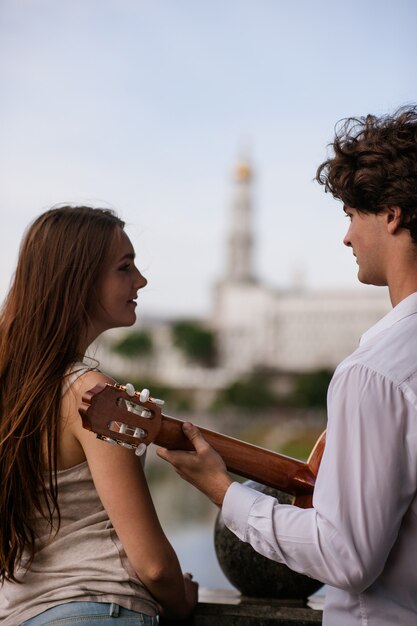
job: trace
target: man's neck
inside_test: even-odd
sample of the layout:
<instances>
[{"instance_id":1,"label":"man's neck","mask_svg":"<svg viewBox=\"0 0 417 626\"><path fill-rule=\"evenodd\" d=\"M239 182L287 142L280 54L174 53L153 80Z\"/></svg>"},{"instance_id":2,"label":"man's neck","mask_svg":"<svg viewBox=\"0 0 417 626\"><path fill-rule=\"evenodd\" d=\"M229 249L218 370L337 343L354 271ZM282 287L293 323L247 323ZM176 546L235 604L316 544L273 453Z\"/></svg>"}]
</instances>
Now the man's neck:
<instances>
[{"instance_id":1,"label":"man's neck","mask_svg":"<svg viewBox=\"0 0 417 626\"><path fill-rule=\"evenodd\" d=\"M417 269L414 268L414 272L399 272L393 280L388 280L388 286L390 298L393 307L394 307L411 294L417 292Z\"/></svg>"},{"instance_id":2,"label":"man's neck","mask_svg":"<svg viewBox=\"0 0 417 626\"><path fill-rule=\"evenodd\" d=\"M408 231L404 229L400 229L391 240L391 245L388 249L385 271L386 283L388 287L392 306L394 307L411 294L417 292L417 245L412 240Z\"/></svg>"}]
</instances>

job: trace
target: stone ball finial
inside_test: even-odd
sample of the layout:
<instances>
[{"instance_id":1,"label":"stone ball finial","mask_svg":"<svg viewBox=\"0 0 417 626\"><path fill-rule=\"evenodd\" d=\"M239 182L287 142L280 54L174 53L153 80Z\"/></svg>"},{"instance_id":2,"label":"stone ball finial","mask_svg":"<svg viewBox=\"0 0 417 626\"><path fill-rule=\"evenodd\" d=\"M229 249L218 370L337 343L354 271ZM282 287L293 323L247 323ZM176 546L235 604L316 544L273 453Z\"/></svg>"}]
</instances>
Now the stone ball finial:
<instances>
[{"instance_id":1,"label":"stone ball finial","mask_svg":"<svg viewBox=\"0 0 417 626\"><path fill-rule=\"evenodd\" d=\"M291 570L285 565L269 559L258 553L247 543L240 541L225 525L219 512L215 525L214 536L215 550L220 567L230 583L240 591L243 596L282 599L305 599L321 587L322 583L309 577ZM292 496L249 480L246 485L268 495L275 497L283 504L288 504L292 503Z\"/></svg>"}]
</instances>

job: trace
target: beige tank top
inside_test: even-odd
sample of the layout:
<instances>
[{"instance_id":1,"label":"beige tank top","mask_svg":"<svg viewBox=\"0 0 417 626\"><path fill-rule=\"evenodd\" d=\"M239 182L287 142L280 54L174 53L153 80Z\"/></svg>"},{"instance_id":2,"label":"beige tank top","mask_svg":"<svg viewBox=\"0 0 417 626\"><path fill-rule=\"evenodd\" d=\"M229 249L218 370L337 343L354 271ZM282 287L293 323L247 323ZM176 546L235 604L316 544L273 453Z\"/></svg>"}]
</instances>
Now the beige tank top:
<instances>
[{"instance_id":1,"label":"beige tank top","mask_svg":"<svg viewBox=\"0 0 417 626\"><path fill-rule=\"evenodd\" d=\"M66 602L83 601L116 603L125 608L153 616L157 614L157 604L150 594L137 577L116 534L96 492L87 462L58 472L58 499L61 516L61 526L57 535L50 535L49 526L38 514L36 518L37 549L34 561L29 571L25 573L23 568L18 569L18 577L22 584L6 582L0 588L0 622L2 626L15 626L49 608Z\"/></svg>"}]
</instances>

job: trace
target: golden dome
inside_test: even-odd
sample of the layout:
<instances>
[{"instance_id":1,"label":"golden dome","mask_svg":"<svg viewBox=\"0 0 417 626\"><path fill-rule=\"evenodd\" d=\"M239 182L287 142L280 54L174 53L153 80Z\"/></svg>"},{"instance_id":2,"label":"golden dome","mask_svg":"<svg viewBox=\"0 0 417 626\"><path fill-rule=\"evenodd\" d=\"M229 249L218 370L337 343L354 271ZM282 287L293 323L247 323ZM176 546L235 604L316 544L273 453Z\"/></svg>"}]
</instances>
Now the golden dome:
<instances>
[{"instance_id":1,"label":"golden dome","mask_svg":"<svg viewBox=\"0 0 417 626\"><path fill-rule=\"evenodd\" d=\"M235 178L239 181L243 181L250 180L252 176L252 170L248 162L244 161L239 161L235 167L235 172L234 170Z\"/></svg>"}]
</instances>

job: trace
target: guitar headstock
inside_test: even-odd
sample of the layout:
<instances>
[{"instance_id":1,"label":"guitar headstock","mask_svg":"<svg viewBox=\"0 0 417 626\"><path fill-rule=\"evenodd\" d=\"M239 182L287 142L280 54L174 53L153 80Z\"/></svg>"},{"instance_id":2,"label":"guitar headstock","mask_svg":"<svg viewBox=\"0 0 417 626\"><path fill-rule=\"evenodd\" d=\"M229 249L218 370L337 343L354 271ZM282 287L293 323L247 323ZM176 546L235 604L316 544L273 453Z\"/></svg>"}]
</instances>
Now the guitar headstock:
<instances>
[{"instance_id":1,"label":"guitar headstock","mask_svg":"<svg viewBox=\"0 0 417 626\"><path fill-rule=\"evenodd\" d=\"M120 385L98 384L83 395L79 410L84 428L93 432L101 439L130 448L134 448L137 454L141 454L145 450L147 445L155 440L161 427L161 407L153 398L141 399L141 393L136 392L132 395L127 392L125 386Z\"/></svg>"}]
</instances>

